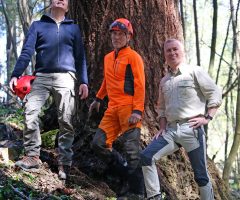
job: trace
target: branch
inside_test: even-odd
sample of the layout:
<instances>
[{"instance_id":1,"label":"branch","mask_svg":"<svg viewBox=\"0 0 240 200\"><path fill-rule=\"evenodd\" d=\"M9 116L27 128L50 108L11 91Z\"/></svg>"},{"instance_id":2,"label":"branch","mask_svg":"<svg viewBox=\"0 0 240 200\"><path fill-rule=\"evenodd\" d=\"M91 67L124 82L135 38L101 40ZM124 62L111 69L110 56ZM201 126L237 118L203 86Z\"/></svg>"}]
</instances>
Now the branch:
<instances>
[{"instance_id":1,"label":"branch","mask_svg":"<svg viewBox=\"0 0 240 200\"><path fill-rule=\"evenodd\" d=\"M239 78L238 76L234 81L226 91L226 93L225 91L222 95L222 98L226 97L230 91L231 92L238 84L238 80Z\"/></svg>"},{"instance_id":2,"label":"branch","mask_svg":"<svg viewBox=\"0 0 240 200\"><path fill-rule=\"evenodd\" d=\"M230 68L234 69L231 64L224 59L223 57L222 59ZM206 43L202 40L200 41L208 47L211 48L208 44L207 46L207 43ZM214 51L216 55L219 55L217 56L221 57L221 55L215 51Z\"/></svg>"}]
</instances>

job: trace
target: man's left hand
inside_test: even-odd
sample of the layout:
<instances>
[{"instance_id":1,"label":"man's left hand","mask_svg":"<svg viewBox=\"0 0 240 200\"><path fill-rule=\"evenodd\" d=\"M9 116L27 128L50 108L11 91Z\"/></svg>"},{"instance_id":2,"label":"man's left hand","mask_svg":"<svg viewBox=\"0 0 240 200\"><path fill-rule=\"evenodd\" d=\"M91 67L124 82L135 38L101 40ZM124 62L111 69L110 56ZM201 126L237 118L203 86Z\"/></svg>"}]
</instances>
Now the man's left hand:
<instances>
[{"instance_id":1,"label":"man's left hand","mask_svg":"<svg viewBox=\"0 0 240 200\"><path fill-rule=\"evenodd\" d=\"M128 121L130 125L131 124L135 124L140 121L141 121L142 118L141 115L140 115L136 113L132 113Z\"/></svg>"},{"instance_id":2,"label":"man's left hand","mask_svg":"<svg viewBox=\"0 0 240 200\"><path fill-rule=\"evenodd\" d=\"M86 99L88 96L88 86L85 84L81 84L79 87L79 95L82 97L79 99Z\"/></svg>"},{"instance_id":3,"label":"man's left hand","mask_svg":"<svg viewBox=\"0 0 240 200\"><path fill-rule=\"evenodd\" d=\"M203 116L198 116L200 117L195 117L187 121L190 123L190 127L195 128L197 128L203 125L209 124L207 123L210 121Z\"/></svg>"}]
</instances>

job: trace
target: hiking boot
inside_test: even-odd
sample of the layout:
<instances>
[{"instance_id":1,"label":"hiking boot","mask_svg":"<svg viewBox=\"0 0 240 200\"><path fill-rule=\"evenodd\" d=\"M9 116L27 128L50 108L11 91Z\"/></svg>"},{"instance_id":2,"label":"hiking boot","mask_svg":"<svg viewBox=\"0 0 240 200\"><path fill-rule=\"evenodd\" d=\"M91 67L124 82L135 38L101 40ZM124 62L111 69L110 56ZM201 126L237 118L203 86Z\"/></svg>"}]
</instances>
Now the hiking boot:
<instances>
[{"instance_id":1,"label":"hiking boot","mask_svg":"<svg viewBox=\"0 0 240 200\"><path fill-rule=\"evenodd\" d=\"M39 160L39 156L24 156L23 158L15 163L15 166L22 168L23 170L34 169L32 168L38 169L42 163L40 159Z\"/></svg>"},{"instance_id":2,"label":"hiking boot","mask_svg":"<svg viewBox=\"0 0 240 200\"><path fill-rule=\"evenodd\" d=\"M117 200L144 200L144 195L131 193L128 193L124 195L117 198Z\"/></svg>"},{"instance_id":3,"label":"hiking boot","mask_svg":"<svg viewBox=\"0 0 240 200\"><path fill-rule=\"evenodd\" d=\"M156 195L147 199L148 200L162 200L161 195L162 194L157 194L159 195Z\"/></svg>"},{"instance_id":4,"label":"hiking boot","mask_svg":"<svg viewBox=\"0 0 240 200\"><path fill-rule=\"evenodd\" d=\"M64 180L66 180L68 175L69 175L70 171L70 169L71 167L67 165L60 165L58 168L59 171L58 174L59 179Z\"/></svg>"}]
</instances>

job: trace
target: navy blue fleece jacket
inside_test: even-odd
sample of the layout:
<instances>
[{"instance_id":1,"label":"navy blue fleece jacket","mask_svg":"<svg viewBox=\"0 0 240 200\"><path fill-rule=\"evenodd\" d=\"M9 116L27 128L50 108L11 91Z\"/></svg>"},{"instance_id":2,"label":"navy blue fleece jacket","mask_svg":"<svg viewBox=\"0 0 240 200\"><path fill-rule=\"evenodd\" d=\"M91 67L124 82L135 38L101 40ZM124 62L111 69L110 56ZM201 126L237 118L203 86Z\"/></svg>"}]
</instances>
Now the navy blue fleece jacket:
<instances>
[{"instance_id":1,"label":"navy blue fleece jacket","mask_svg":"<svg viewBox=\"0 0 240 200\"><path fill-rule=\"evenodd\" d=\"M58 27L55 21L50 17L44 14L39 21L33 22L29 29L28 33L25 39L23 47L20 55L17 61L13 72L11 77L17 77L21 76L24 71L29 64L32 55L36 52L36 59L35 72L49 73L66 72L70 71L75 72L80 82L83 83L88 84L86 61L84 49L79 26L73 23L73 20L67 19L61 22L60 26Z\"/></svg>"}]
</instances>

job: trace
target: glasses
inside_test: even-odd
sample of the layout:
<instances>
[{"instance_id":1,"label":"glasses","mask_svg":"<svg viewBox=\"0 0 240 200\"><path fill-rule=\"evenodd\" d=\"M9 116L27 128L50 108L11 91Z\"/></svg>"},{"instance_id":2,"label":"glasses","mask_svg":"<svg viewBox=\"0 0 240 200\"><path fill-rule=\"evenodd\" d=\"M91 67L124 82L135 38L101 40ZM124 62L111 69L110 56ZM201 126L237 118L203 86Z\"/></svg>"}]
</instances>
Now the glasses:
<instances>
[{"instance_id":1,"label":"glasses","mask_svg":"<svg viewBox=\"0 0 240 200\"><path fill-rule=\"evenodd\" d=\"M121 23L117 21L113 22L110 26L110 31L113 30L117 30L128 31L128 30L125 24Z\"/></svg>"}]
</instances>

